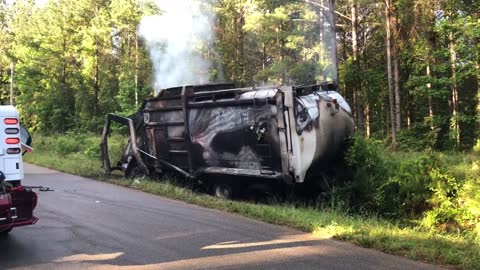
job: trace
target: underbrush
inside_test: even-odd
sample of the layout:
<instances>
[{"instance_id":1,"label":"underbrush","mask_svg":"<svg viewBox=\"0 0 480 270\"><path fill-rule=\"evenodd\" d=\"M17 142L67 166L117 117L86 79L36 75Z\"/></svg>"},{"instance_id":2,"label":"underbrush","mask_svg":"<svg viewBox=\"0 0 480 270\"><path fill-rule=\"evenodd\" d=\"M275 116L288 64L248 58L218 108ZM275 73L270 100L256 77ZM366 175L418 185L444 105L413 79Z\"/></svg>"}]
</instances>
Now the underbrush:
<instances>
[{"instance_id":1,"label":"underbrush","mask_svg":"<svg viewBox=\"0 0 480 270\"><path fill-rule=\"evenodd\" d=\"M480 243L480 165L477 154L452 152L445 153L429 151L417 152L391 152L380 142L367 140L358 136L346 156L347 163L354 172L354 176L337 186L336 201L340 201L355 213L372 213L391 220L407 220L417 222L424 228L435 232L460 234Z\"/></svg>"},{"instance_id":2,"label":"underbrush","mask_svg":"<svg viewBox=\"0 0 480 270\"><path fill-rule=\"evenodd\" d=\"M88 177L98 177L102 176L102 172L100 154L100 144L101 140L100 136L84 134L80 135L73 134L44 136L33 134L33 145L34 150L31 154L27 154L24 158L28 161L37 164L43 164L59 170ZM119 160L124 146L126 142L126 137L119 135L114 135L109 138L110 160Z\"/></svg>"},{"instance_id":3,"label":"underbrush","mask_svg":"<svg viewBox=\"0 0 480 270\"><path fill-rule=\"evenodd\" d=\"M480 269L480 242L479 238L480 196L480 168L479 157L474 153L394 152L387 149L379 142L356 138L354 144L347 155L348 166L354 173L352 179L344 179L336 186L328 203L321 207L295 202L290 203L264 204L219 199L179 186L172 181L148 181L128 180L120 176L105 178L102 173L99 151L100 137L93 135L78 135L44 136L33 135L35 152L24 157L28 162L62 171L116 184L206 207L224 210L274 224L285 225L326 237L331 237L352 242L364 247L373 248L389 253L438 264L454 265L466 269ZM120 156L126 137L115 135L109 138L111 161L116 161Z\"/></svg>"}]
</instances>

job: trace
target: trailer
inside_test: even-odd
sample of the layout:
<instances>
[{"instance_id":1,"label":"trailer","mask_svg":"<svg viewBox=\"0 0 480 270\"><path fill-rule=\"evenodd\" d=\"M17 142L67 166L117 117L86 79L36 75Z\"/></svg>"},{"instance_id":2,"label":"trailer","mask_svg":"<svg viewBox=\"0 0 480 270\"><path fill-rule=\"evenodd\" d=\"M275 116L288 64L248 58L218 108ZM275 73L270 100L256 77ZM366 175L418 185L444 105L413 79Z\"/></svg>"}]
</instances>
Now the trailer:
<instances>
[{"instance_id":1,"label":"trailer","mask_svg":"<svg viewBox=\"0 0 480 270\"><path fill-rule=\"evenodd\" d=\"M0 234L6 234L16 227L31 225L37 222L38 218L33 215L33 211L37 204L37 194L30 189L23 186L21 182L24 177L22 155L32 150L30 146L31 142L31 137L27 130L19 124L19 112L12 106L0 106Z\"/></svg>"},{"instance_id":2,"label":"trailer","mask_svg":"<svg viewBox=\"0 0 480 270\"><path fill-rule=\"evenodd\" d=\"M166 171L173 171L192 179L221 179L216 184L228 189L234 184L247 185L246 179L261 179L292 184L310 183L328 189L329 184L324 175L339 161L354 131L354 125L351 109L343 97L337 92L338 86L333 82L326 82L316 85L296 87L289 86L269 87L235 88L234 84L214 84L178 87L161 90L157 97L145 100L139 112L129 117L122 117L111 113L107 117L103 132L101 147L104 174L109 174L114 170L122 170L128 177L141 172L147 174L162 174ZM129 139L121 160L113 167L110 162L108 148L108 137L112 121L128 126ZM233 177L214 177L220 175Z\"/></svg>"}]
</instances>

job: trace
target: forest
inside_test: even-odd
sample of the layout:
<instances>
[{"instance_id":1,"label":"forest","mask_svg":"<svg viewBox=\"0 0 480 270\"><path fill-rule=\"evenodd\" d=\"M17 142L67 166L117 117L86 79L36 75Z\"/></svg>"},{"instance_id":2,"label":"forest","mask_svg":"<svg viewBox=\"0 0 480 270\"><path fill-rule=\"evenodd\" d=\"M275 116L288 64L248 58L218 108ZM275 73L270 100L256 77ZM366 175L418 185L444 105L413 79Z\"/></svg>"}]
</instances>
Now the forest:
<instances>
[{"instance_id":1,"label":"forest","mask_svg":"<svg viewBox=\"0 0 480 270\"><path fill-rule=\"evenodd\" d=\"M338 78L341 91L354 109L357 132L368 138L380 139L391 145L406 149L469 150L476 144L479 137L480 93L480 27L479 22L480 2L472 0L338 0L335 9L337 39ZM25 0L8 1L2 0L0 6L0 97L3 104L9 104L11 79L13 73L13 102L21 112L23 123L33 131L47 133L86 131L97 132L101 129L104 117L109 112L127 114L136 110L144 98L154 94L152 64L146 40L139 35L139 24L145 16L161 15L163 11L154 1L120 0L43 1ZM269 0L210 0L203 3L214 12L213 35L208 49L216 53L202 53L214 63L209 72L210 80L234 82L241 86L250 86L263 82L286 83L284 74L287 69L300 80L306 81L313 66L322 64L315 60L321 49L306 45L304 34L292 20L312 20L312 15L300 3L305 2L321 5L321 1Z\"/></svg>"}]
</instances>

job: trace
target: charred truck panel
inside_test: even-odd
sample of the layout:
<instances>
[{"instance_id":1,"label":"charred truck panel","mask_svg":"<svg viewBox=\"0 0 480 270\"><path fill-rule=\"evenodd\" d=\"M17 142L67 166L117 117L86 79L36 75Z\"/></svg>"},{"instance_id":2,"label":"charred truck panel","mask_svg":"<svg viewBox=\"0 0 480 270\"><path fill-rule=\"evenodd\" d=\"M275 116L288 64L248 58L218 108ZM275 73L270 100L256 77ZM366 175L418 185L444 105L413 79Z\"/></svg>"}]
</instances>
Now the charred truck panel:
<instances>
[{"instance_id":1,"label":"charred truck panel","mask_svg":"<svg viewBox=\"0 0 480 270\"><path fill-rule=\"evenodd\" d=\"M353 133L353 120L350 107L336 91L336 85L331 82L307 87L282 87L236 88L229 84L220 84L178 87L164 90L155 98L145 100L139 113L127 118L109 114L103 133L102 146L103 167L106 174L117 168L128 174L135 170L143 170L148 173L161 173L166 170L172 170L192 178L210 174L233 175L283 180L288 183L303 183L309 176L313 177L320 174L338 160L348 139ZM110 165L107 142L111 121L119 122L128 126L130 131L130 141L121 160L114 168Z\"/></svg>"}]
</instances>

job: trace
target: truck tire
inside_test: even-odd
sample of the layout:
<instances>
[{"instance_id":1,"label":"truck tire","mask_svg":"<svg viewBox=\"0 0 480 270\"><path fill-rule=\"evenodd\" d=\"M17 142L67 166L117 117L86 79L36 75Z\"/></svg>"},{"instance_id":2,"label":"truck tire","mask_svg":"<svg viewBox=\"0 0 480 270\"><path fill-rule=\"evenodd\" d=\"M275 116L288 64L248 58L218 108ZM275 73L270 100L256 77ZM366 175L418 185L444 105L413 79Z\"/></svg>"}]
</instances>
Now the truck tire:
<instances>
[{"instance_id":1,"label":"truck tire","mask_svg":"<svg viewBox=\"0 0 480 270\"><path fill-rule=\"evenodd\" d=\"M138 166L136 161L134 160L132 161L131 161L127 168L125 172L125 177L129 179L137 179L141 180L145 178L146 178L147 174Z\"/></svg>"},{"instance_id":2,"label":"truck tire","mask_svg":"<svg viewBox=\"0 0 480 270\"><path fill-rule=\"evenodd\" d=\"M219 198L230 199L232 199L233 195L233 189L232 185L228 184L220 183L214 183L212 189L213 187L213 195Z\"/></svg>"}]
</instances>

